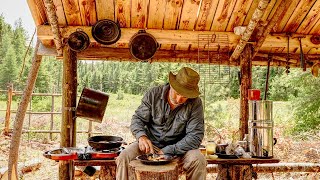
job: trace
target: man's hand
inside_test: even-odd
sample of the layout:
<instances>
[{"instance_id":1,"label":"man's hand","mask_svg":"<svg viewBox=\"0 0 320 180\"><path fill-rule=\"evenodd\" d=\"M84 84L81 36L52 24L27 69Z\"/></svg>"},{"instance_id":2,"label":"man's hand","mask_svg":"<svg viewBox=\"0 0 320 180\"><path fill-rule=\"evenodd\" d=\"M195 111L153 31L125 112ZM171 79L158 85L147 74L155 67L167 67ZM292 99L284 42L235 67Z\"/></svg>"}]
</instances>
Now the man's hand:
<instances>
[{"instance_id":1,"label":"man's hand","mask_svg":"<svg viewBox=\"0 0 320 180\"><path fill-rule=\"evenodd\" d=\"M154 153L154 149L153 148L152 143L148 138L147 136L141 136L138 140L139 144L139 148L142 152L147 153L152 153L152 154Z\"/></svg>"},{"instance_id":2,"label":"man's hand","mask_svg":"<svg viewBox=\"0 0 320 180\"><path fill-rule=\"evenodd\" d=\"M160 150L160 152L159 150L157 154L163 155L164 154L162 150Z\"/></svg>"}]
</instances>

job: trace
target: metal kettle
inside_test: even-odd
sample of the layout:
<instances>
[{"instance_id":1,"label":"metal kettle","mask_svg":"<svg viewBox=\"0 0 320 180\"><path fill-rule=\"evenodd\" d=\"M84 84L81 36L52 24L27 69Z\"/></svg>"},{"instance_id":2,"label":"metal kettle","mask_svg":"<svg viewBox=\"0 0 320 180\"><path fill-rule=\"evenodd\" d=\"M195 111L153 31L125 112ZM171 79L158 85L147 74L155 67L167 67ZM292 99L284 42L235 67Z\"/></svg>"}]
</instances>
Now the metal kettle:
<instances>
[{"instance_id":1,"label":"metal kettle","mask_svg":"<svg viewBox=\"0 0 320 180\"><path fill-rule=\"evenodd\" d=\"M249 101L249 149L252 154L252 157L261 158L272 158L273 156L273 147L276 143L277 142L276 138L273 137L273 126L274 126L272 118L272 109L273 105L272 101L264 100L259 100L255 101Z\"/></svg>"}]
</instances>

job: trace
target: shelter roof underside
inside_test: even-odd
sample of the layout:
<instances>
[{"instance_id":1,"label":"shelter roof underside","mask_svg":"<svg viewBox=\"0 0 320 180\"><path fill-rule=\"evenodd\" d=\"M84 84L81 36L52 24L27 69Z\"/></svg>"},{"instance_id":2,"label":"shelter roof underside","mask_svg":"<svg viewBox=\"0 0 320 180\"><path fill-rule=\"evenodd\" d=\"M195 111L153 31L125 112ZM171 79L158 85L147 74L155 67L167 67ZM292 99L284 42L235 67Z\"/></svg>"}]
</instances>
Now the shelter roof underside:
<instances>
[{"instance_id":1,"label":"shelter roof underside","mask_svg":"<svg viewBox=\"0 0 320 180\"><path fill-rule=\"evenodd\" d=\"M320 35L320 0L269 0L264 8L260 6L267 1L249 0L27 0L34 20L37 27L37 35L42 44L38 54L62 57L56 53L56 44L48 12L48 4L53 3L62 43L66 41L70 34L81 28L90 38L90 47L77 55L81 59L97 59L138 61L131 56L129 49L130 38L142 28L154 36L160 46L151 61L207 63L218 63L234 65L239 65L239 60L231 58L251 27L255 27L245 44L252 44L254 54L253 65L267 65L268 57L272 56L272 66L287 66L300 66L300 53L303 53L308 67L319 61ZM95 41L91 34L92 27L97 21L103 19L108 19L118 23L121 29L121 37L116 43L109 45L103 45ZM262 12L261 16L256 17L258 10ZM256 19L256 26L251 25Z\"/></svg>"}]
</instances>

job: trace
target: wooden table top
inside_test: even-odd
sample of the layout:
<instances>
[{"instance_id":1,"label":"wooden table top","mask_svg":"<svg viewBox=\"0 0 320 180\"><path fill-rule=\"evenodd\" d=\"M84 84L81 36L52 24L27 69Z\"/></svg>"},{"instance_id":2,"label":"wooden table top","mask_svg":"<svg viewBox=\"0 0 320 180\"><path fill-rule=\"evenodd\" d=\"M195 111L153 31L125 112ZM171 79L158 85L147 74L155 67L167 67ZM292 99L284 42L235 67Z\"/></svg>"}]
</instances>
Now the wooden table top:
<instances>
[{"instance_id":1,"label":"wooden table top","mask_svg":"<svg viewBox=\"0 0 320 180\"><path fill-rule=\"evenodd\" d=\"M90 160L73 160L75 166L102 166L111 165L115 165L115 159L107 160L109 159L92 159Z\"/></svg>"},{"instance_id":2,"label":"wooden table top","mask_svg":"<svg viewBox=\"0 0 320 180\"><path fill-rule=\"evenodd\" d=\"M274 163L278 163L281 161L278 159L273 158L269 159L250 158L228 159L224 159L218 158L216 159L207 159L208 164L230 164L239 165L258 164ZM110 160L106 160L100 159L102 160L74 160L74 165L79 166L88 166L86 165L96 166L113 165L115 164L115 160L114 159Z\"/></svg>"},{"instance_id":3,"label":"wooden table top","mask_svg":"<svg viewBox=\"0 0 320 180\"><path fill-rule=\"evenodd\" d=\"M281 161L278 159L273 158L269 159L265 159L253 158L248 158L230 159L224 159L218 158L216 159L207 159L208 164L227 164L240 165L257 164L274 163L278 163Z\"/></svg>"}]
</instances>

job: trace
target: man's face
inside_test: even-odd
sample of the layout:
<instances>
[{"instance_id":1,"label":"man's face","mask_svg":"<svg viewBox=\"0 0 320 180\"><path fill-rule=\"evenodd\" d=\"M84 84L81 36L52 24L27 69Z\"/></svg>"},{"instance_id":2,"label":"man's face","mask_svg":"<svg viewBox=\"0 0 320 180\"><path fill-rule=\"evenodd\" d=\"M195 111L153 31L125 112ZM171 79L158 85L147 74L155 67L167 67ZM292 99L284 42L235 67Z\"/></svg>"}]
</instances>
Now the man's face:
<instances>
[{"instance_id":1,"label":"man's face","mask_svg":"<svg viewBox=\"0 0 320 180\"><path fill-rule=\"evenodd\" d=\"M178 106L176 105L180 105L186 102L188 98L183 96L178 93L170 86L169 94L169 98L172 104Z\"/></svg>"}]
</instances>

